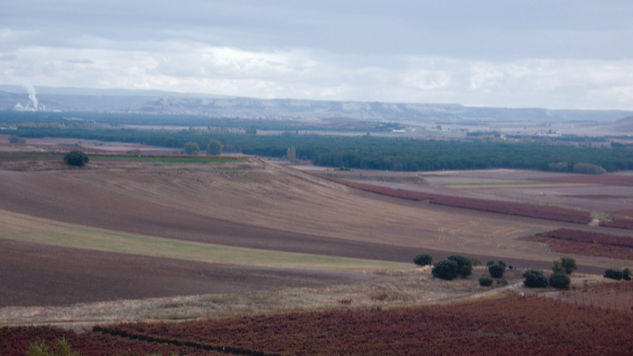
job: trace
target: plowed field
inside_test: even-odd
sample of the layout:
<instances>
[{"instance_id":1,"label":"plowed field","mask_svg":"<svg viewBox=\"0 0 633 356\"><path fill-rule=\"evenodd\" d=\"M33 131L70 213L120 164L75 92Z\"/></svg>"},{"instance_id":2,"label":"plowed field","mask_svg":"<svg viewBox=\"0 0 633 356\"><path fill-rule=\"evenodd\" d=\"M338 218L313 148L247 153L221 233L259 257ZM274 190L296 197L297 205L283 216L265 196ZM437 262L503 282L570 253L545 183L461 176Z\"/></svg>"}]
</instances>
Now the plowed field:
<instances>
[{"instance_id":1,"label":"plowed field","mask_svg":"<svg viewBox=\"0 0 633 356\"><path fill-rule=\"evenodd\" d=\"M522 355L601 354L630 354L633 350L633 314L629 312L606 312L602 309L578 305L541 297L508 297L473 303L388 310L340 311L301 313L211 321L198 321L175 324L132 324L106 328L108 332L117 335L154 337L166 340L193 341L206 345L228 345L268 353L287 355L370 355L471 354L504 355L509 353Z\"/></svg>"}]
</instances>

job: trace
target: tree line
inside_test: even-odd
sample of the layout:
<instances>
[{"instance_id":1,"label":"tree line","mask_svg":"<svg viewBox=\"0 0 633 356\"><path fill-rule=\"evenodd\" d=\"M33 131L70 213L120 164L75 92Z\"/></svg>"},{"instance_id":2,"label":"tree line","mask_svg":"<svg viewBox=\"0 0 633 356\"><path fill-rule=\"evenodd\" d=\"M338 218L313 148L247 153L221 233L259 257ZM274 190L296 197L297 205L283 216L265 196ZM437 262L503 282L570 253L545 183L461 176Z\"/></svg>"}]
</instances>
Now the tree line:
<instances>
[{"instance_id":1,"label":"tree line","mask_svg":"<svg viewBox=\"0 0 633 356\"><path fill-rule=\"evenodd\" d=\"M606 171L633 170L633 149L629 147L598 148L526 143L448 141L376 137L367 135L355 137L286 134L271 136L212 134L186 130L178 132L123 129L67 129L44 127L21 127L11 133L21 137L61 137L130 142L182 149L185 143L194 142L205 148L210 140L215 139L222 144L224 152L237 152L272 157L283 157L289 147L294 147L298 160L311 160L314 164L324 166L405 171L506 168L569 171L579 162L603 167Z\"/></svg>"}]
</instances>

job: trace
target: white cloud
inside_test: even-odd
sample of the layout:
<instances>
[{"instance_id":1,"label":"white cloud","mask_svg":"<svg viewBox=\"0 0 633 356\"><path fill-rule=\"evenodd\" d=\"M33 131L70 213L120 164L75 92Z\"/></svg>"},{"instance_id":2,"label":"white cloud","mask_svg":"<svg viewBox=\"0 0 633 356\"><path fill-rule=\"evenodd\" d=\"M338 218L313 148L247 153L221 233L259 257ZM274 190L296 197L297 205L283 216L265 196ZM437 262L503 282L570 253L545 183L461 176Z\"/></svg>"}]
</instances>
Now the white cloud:
<instances>
[{"instance_id":1,"label":"white cloud","mask_svg":"<svg viewBox=\"0 0 633 356\"><path fill-rule=\"evenodd\" d=\"M28 82L37 85L141 89L158 89L170 91L209 93L270 98L290 98L411 102L450 102L471 105L500 106L532 106L556 108L611 108L632 109L633 60L582 60L528 59L501 61L485 61L433 56L395 56L384 58L369 58L304 49L258 51L190 42L129 42L120 46L66 47L28 46L0 51L3 65L0 72L8 83Z\"/></svg>"}]
</instances>

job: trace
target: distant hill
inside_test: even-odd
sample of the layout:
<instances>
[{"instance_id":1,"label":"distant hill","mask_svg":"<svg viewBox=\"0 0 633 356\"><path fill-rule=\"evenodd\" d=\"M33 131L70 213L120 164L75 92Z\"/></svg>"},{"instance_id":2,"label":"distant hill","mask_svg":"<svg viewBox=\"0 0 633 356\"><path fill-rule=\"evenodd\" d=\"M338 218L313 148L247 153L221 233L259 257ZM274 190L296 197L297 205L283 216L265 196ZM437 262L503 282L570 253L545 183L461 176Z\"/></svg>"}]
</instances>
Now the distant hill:
<instances>
[{"instance_id":1,"label":"distant hill","mask_svg":"<svg viewBox=\"0 0 633 356\"><path fill-rule=\"evenodd\" d=\"M618 120L612 125L618 130L626 130L633 131L633 115L632 115Z\"/></svg>"},{"instance_id":2,"label":"distant hill","mask_svg":"<svg viewBox=\"0 0 633 356\"><path fill-rule=\"evenodd\" d=\"M471 107L454 104L367 102L353 101L329 101L290 99L264 99L198 94L187 94L156 91L113 90L67 88L37 87L38 109L50 111L99 112L189 115L201 115L214 117L254 119L299 120L342 118L365 120L412 121L423 122L483 124L497 122L555 122L566 121L608 123L628 115L633 115L632 111L606 110L551 110L540 108L513 108ZM0 110L33 110L33 106L25 89L17 86L0 86Z\"/></svg>"}]
</instances>

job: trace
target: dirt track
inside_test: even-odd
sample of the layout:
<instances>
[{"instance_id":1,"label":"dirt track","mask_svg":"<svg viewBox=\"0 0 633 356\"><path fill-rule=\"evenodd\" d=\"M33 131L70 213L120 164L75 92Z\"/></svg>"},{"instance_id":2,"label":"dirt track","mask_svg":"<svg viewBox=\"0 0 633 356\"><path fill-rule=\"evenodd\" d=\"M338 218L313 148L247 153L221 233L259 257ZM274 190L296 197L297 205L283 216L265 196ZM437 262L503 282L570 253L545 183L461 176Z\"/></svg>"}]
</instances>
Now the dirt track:
<instances>
[{"instance_id":1,"label":"dirt track","mask_svg":"<svg viewBox=\"0 0 633 356\"><path fill-rule=\"evenodd\" d=\"M326 285L349 282L367 278L362 274L247 267L228 265L201 263L171 259L112 253L44 245L0 239L0 306L68 305L73 303L200 294L241 292L266 289Z\"/></svg>"}]
</instances>

